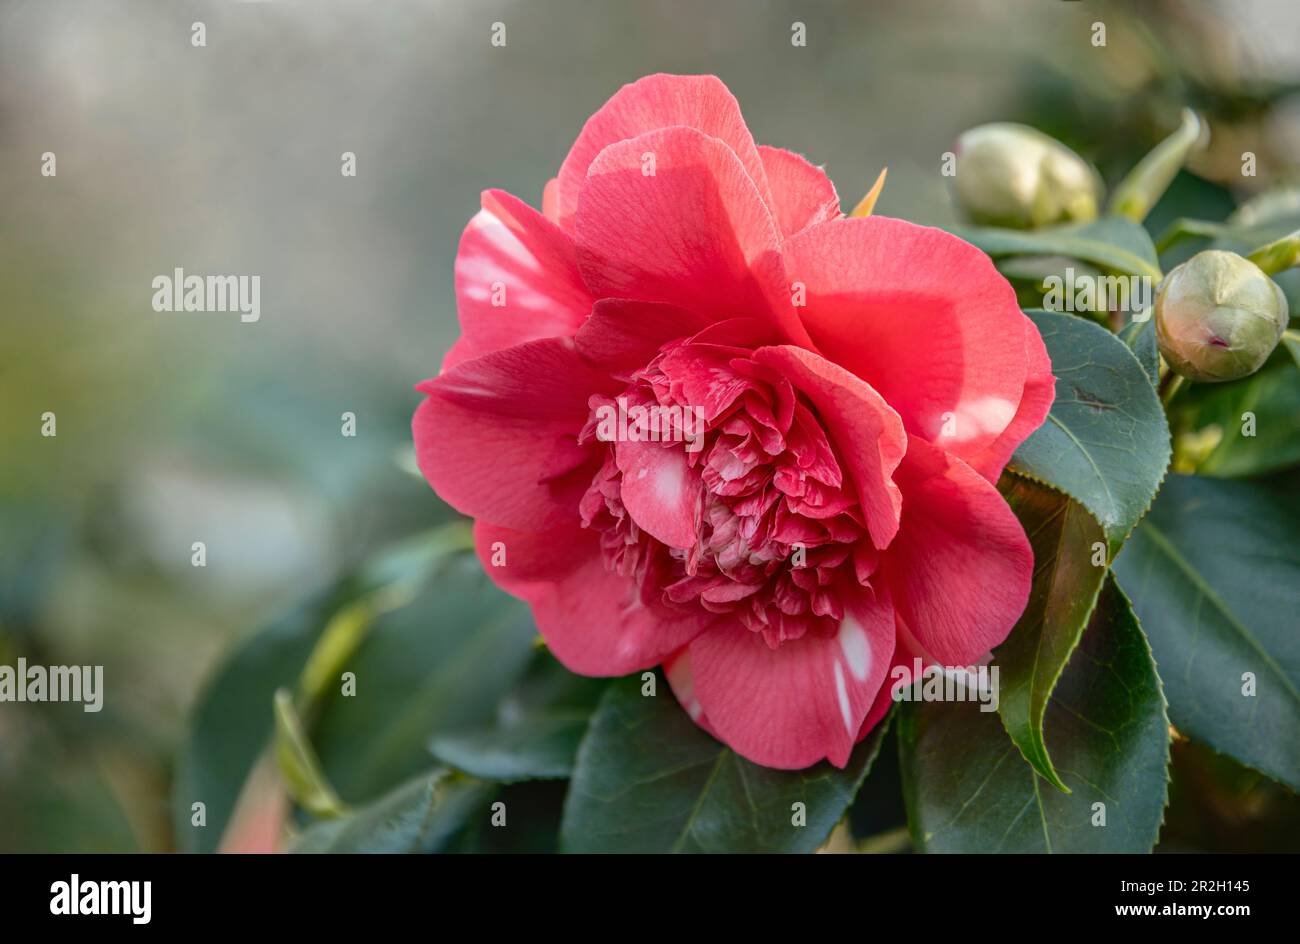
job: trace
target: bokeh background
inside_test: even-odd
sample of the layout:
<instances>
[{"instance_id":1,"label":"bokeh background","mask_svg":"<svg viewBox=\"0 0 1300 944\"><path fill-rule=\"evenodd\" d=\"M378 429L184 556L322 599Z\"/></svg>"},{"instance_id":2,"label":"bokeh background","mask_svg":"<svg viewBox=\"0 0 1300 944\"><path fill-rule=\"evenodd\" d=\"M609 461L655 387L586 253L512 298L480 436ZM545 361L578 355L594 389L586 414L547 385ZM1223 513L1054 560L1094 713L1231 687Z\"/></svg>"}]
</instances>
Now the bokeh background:
<instances>
[{"instance_id":1,"label":"bokeh background","mask_svg":"<svg viewBox=\"0 0 1300 944\"><path fill-rule=\"evenodd\" d=\"M939 225L956 220L938 164L960 130L988 120L1022 120L1057 136L1095 162L1111 183L1174 125L1184 103L1207 116L1214 135L1149 221L1154 232L1179 215L1219 219L1255 193L1300 177L1300 9L1292 0L1124 3L981 0L871 2L488 0L221 2L6 0L0 4L0 663L103 664L107 689L104 711L86 715L78 705L0 704L0 851L183 849L171 807L196 704L224 655L273 620L334 587L377 553L452 516L413 472L409 427L417 381L433 373L457 332L451 270L458 236L485 187L502 187L536 204L586 117L622 84L651 72L717 73L737 95L757 141L798 150L824 165L850 207L887 165L890 177L876 212ZM1243 768L1183 743L1163 848L1294 849L1300 826L1295 798ZM262 321L243 325L236 314L154 313L150 280L180 265L189 272L261 275ZM889 832L903 816L888 747L853 813L861 834ZM1258 154L1258 177L1240 176L1242 151ZM207 567L191 567L191 543L207 543ZM44 411L57 414L57 438L39 435ZM357 414L357 437L340 436L342 412ZM357 177L340 176L343 151L357 154ZM192 22L206 23L207 48L190 45ZM790 45L792 22L807 24L807 47ZM1107 23L1107 47L1089 43L1094 21ZM44 151L57 154L57 177L40 176ZM489 45L493 22L507 24L507 46Z\"/></svg>"}]
</instances>

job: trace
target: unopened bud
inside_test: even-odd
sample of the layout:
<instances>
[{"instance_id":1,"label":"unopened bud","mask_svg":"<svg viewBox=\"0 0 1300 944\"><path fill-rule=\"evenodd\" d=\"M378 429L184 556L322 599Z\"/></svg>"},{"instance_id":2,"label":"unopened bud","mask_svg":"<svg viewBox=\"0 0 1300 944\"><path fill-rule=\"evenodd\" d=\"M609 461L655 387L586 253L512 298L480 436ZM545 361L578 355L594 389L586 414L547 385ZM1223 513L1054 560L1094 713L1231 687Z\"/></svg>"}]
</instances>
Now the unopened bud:
<instances>
[{"instance_id":1,"label":"unopened bud","mask_svg":"<svg viewBox=\"0 0 1300 944\"><path fill-rule=\"evenodd\" d=\"M1155 323L1158 348L1172 369L1193 381L1216 382L1235 380L1258 371L1276 347L1288 322L1288 306L1283 292L1256 264L1234 253L1214 250L1202 252L1172 270L1158 287L1155 300Z\"/></svg>"},{"instance_id":2,"label":"unopened bud","mask_svg":"<svg viewBox=\"0 0 1300 944\"><path fill-rule=\"evenodd\" d=\"M957 167L953 180L956 199L964 213L975 223L1017 228L1034 228L1058 223L1091 221L1097 217L1103 183L1093 167L1066 146L1031 127L1012 123L996 123L978 126L963 133L956 143Z\"/></svg>"}]
</instances>

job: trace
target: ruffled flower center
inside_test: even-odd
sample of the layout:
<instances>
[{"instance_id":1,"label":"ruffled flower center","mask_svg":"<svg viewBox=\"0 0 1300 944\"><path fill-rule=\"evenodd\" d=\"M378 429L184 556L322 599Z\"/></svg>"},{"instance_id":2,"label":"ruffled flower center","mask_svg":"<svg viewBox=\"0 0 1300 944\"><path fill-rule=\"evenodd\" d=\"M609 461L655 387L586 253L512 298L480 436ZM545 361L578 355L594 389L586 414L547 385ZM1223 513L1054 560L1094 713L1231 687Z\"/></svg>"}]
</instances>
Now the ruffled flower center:
<instances>
[{"instance_id":1,"label":"ruffled flower center","mask_svg":"<svg viewBox=\"0 0 1300 944\"><path fill-rule=\"evenodd\" d=\"M847 580L866 585L878 558L867 535L861 508L839 458L810 402L776 371L755 362L747 349L679 340L663 347L647 367L629 376L627 391L616 398L592 397L590 416L579 442L605 447L604 461L579 505L583 524L600 533L607 566L637 581L644 601L732 614L773 647L811 632L834 634L845 614L841 594ZM647 474L647 466L667 481L662 508L657 499L653 509L673 519L658 528L628 509L633 495L624 491ZM676 536L670 544L649 532ZM651 450L673 450L671 457Z\"/></svg>"}]
</instances>

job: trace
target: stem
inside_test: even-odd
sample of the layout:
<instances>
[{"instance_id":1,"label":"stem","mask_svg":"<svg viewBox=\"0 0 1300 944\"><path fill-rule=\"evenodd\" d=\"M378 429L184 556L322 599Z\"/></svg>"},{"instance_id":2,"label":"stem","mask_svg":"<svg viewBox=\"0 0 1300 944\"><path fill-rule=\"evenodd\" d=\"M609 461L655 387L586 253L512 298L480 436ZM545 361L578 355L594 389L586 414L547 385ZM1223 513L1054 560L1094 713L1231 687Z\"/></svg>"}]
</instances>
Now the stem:
<instances>
[{"instance_id":1,"label":"stem","mask_svg":"<svg viewBox=\"0 0 1300 944\"><path fill-rule=\"evenodd\" d=\"M294 708L292 697L288 691L282 687L274 695L275 727L274 746L280 774L287 793L300 806L317 817L336 818L346 814L348 810L323 773L317 756Z\"/></svg>"},{"instance_id":2,"label":"stem","mask_svg":"<svg viewBox=\"0 0 1300 944\"><path fill-rule=\"evenodd\" d=\"M1185 378L1181 375L1177 374L1172 374L1172 378L1168 383L1161 396L1161 402L1167 411L1170 403L1183 386L1185 382Z\"/></svg>"}]
</instances>

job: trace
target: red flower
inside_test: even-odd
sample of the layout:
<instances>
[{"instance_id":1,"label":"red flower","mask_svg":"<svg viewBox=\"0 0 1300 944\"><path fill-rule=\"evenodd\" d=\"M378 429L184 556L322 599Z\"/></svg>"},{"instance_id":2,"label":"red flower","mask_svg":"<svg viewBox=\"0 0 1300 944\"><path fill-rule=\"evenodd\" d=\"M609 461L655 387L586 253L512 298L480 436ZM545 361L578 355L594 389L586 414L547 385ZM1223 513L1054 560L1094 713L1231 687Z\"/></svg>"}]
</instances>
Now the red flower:
<instances>
[{"instance_id":1,"label":"red flower","mask_svg":"<svg viewBox=\"0 0 1300 944\"><path fill-rule=\"evenodd\" d=\"M717 78L656 75L626 86L588 121L545 195L543 215L503 191L487 191L461 242L455 270L462 336L430 381L413 423L420 468L445 501L475 519L478 551L495 582L531 605L538 627L559 660L582 675L619 675L663 664L678 698L696 721L748 759L772 767L801 768L826 758L838 766L889 707L888 669L916 655L946 665L972 665L1003 640L1026 604L1033 558L1022 528L992 484L1018 444L1045 419L1055 385L1043 343L1006 282L981 252L948 233L888 218L843 218L830 179L795 153L755 145L733 97ZM661 426L637 426L637 416L662 418Z\"/></svg>"}]
</instances>

